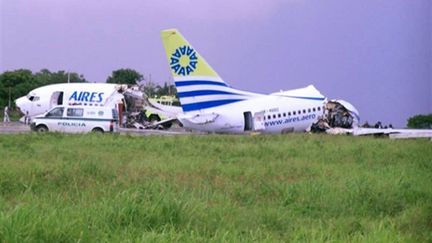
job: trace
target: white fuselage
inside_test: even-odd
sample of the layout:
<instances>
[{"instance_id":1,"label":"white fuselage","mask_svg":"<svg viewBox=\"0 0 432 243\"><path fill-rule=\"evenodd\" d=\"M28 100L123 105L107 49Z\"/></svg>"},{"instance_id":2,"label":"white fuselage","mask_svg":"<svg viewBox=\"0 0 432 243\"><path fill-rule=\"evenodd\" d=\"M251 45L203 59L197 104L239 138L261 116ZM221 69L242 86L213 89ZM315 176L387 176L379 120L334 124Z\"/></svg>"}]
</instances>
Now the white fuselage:
<instances>
[{"instance_id":1,"label":"white fuselage","mask_svg":"<svg viewBox=\"0 0 432 243\"><path fill-rule=\"evenodd\" d=\"M118 92L120 85L115 84L97 83L63 83L61 84L57 84L49 85L34 89L25 96L18 98L15 102L23 114L32 117L43 113L58 105L74 105L97 106L108 106L113 107L123 99L123 95Z\"/></svg>"},{"instance_id":2,"label":"white fuselage","mask_svg":"<svg viewBox=\"0 0 432 243\"><path fill-rule=\"evenodd\" d=\"M307 130L324 112L325 99L310 99L284 96L282 92L281 94L264 95L259 97L238 102L208 109L204 111L185 113L178 118L186 128L202 131L221 133L242 133L250 131L257 131L265 133L301 132Z\"/></svg>"},{"instance_id":3,"label":"white fuselage","mask_svg":"<svg viewBox=\"0 0 432 243\"><path fill-rule=\"evenodd\" d=\"M265 95L246 91L233 88L220 77L198 52L183 36L177 29L168 29L160 32L166 56L181 105L184 113L177 115L180 122L187 128L201 131L223 133L239 133L255 131L266 133L281 133L305 131L325 113L326 98L312 85L302 88Z\"/></svg>"}]
</instances>

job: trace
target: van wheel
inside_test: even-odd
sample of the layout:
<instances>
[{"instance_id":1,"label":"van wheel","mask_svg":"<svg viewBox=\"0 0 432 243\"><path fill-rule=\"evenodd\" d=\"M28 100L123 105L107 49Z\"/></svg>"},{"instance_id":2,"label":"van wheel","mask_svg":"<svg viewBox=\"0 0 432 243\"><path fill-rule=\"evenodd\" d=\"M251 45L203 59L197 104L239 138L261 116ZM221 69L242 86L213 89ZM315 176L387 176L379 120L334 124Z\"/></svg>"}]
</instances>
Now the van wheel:
<instances>
[{"instance_id":1,"label":"van wheel","mask_svg":"<svg viewBox=\"0 0 432 243\"><path fill-rule=\"evenodd\" d=\"M100 134L105 132L100 128L95 128L91 131L94 133L97 133Z\"/></svg>"},{"instance_id":2,"label":"van wheel","mask_svg":"<svg viewBox=\"0 0 432 243\"><path fill-rule=\"evenodd\" d=\"M48 132L49 131L47 127L48 126L43 125L39 125L36 127L36 131L39 132L43 133L44 132Z\"/></svg>"}]
</instances>

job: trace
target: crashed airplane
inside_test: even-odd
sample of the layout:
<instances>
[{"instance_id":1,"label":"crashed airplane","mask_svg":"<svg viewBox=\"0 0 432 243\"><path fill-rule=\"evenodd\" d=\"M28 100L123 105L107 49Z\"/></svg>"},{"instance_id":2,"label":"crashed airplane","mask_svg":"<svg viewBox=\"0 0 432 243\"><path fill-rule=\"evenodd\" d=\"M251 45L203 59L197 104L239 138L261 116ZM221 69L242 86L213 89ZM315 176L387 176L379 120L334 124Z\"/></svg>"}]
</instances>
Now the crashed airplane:
<instances>
[{"instance_id":1,"label":"crashed airplane","mask_svg":"<svg viewBox=\"0 0 432 243\"><path fill-rule=\"evenodd\" d=\"M143 93L124 85L100 83L68 83L48 85L32 90L28 94L16 100L16 104L25 115L32 117L41 114L58 105L108 106L117 109L120 115L119 125L122 125L122 114L126 114L133 128L154 128L155 126L143 126L142 112L144 108L164 115L169 118L159 122L155 125L163 125L167 122L172 122L175 118L187 129L207 132L226 133L240 133L256 131L266 133L281 133L306 131L328 114L333 126L341 125L346 128L350 128L359 122L358 112L350 103L343 101L329 101L312 85L298 89L278 92L267 95L244 91L232 88L225 82L218 75L181 35L177 30L167 30L162 32L162 38L166 53L181 103L181 108L166 106L146 100L147 106L142 105L144 97Z\"/></svg>"},{"instance_id":2,"label":"crashed airplane","mask_svg":"<svg viewBox=\"0 0 432 243\"><path fill-rule=\"evenodd\" d=\"M171 73L175 82L182 108L164 106L147 100L147 106L143 106L143 93L126 85L77 83L71 84L66 83L45 86L30 91L28 95L16 100L16 104L25 115L34 116L42 113L57 105L71 105L108 106L125 112L132 121L132 127L141 128L155 128L155 125L149 126L141 126L137 121L142 122L141 115L144 109L151 109L165 115L168 119L158 122L156 126L162 125L166 122L171 122L176 118L185 129L216 133L247 133L251 132L270 133L280 133L313 131L341 134L365 135L372 134L403 134L408 131L401 129L371 129L357 128L360 121L359 113L355 107L345 100L329 100L312 85L302 88L267 94L261 94L235 89L228 85L208 64L204 59L185 39L176 29L170 29L161 32L162 39ZM416 134L415 130L409 130L409 134ZM421 130L422 136L428 131Z\"/></svg>"},{"instance_id":3,"label":"crashed airplane","mask_svg":"<svg viewBox=\"0 0 432 243\"><path fill-rule=\"evenodd\" d=\"M158 128L159 122L153 123L143 118L143 111L148 103L145 94L134 87L128 87L127 85L100 83L61 83L43 86L30 91L27 95L16 99L15 103L22 113L31 118L44 113L56 106L77 106L100 107L110 107L117 110L119 117L119 125L122 125L140 128ZM173 117L168 118L172 121Z\"/></svg>"},{"instance_id":4,"label":"crashed airplane","mask_svg":"<svg viewBox=\"0 0 432 243\"><path fill-rule=\"evenodd\" d=\"M326 115L328 100L312 85L298 89L278 92L267 95L244 91L232 88L216 73L204 59L187 41L176 29L169 29L161 32L162 39L169 65L177 90L183 112L177 115L178 120L188 129L207 132L224 133L241 133L255 131L265 133L275 133L302 132L306 131ZM334 115L335 122L340 122L345 128L352 128L353 124L359 124L359 112L348 102L341 103L334 100L334 108L341 107Z\"/></svg>"},{"instance_id":5,"label":"crashed airplane","mask_svg":"<svg viewBox=\"0 0 432 243\"><path fill-rule=\"evenodd\" d=\"M118 104L123 104L124 97L122 93L127 89L127 85L121 85L102 83L61 83L59 84L55 84L43 86L30 91L27 95L19 98L15 100L15 103L22 113L32 117L43 113L58 105L67 105L104 106L114 106Z\"/></svg>"}]
</instances>

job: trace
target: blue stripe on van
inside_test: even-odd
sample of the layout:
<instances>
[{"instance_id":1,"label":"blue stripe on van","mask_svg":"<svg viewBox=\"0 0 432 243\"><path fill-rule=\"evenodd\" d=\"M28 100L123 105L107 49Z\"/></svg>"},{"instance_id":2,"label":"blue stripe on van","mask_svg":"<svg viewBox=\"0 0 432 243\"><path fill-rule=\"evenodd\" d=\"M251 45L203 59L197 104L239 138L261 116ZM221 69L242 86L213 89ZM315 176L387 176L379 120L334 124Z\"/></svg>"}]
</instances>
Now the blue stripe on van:
<instances>
[{"instance_id":1,"label":"blue stripe on van","mask_svg":"<svg viewBox=\"0 0 432 243\"><path fill-rule=\"evenodd\" d=\"M45 119L52 120L71 120L88 121L112 121L116 122L118 120L116 119L107 119L97 118L93 118L73 117L35 117L37 118L33 118L33 120L41 120Z\"/></svg>"}]
</instances>

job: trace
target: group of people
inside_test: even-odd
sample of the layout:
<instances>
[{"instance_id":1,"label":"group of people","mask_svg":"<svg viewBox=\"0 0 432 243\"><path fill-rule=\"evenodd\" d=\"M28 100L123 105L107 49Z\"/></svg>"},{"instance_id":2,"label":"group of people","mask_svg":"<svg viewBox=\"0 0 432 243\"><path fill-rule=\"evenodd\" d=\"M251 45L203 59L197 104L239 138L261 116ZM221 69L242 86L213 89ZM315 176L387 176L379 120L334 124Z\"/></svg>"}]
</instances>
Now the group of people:
<instances>
[{"instance_id":1,"label":"group of people","mask_svg":"<svg viewBox=\"0 0 432 243\"><path fill-rule=\"evenodd\" d=\"M367 121L361 126L364 128L374 128L385 129L389 129L387 128L393 129L393 125L391 124L387 125L383 125L380 121L376 122L375 125L370 125Z\"/></svg>"},{"instance_id":2,"label":"group of people","mask_svg":"<svg viewBox=\"0 0 432 243\"><path fill-rule=\"evenodd\" d=\"M10 108L7 106L5 106L3 116L3 123L6 124L10 123ZM29 115L28 111L27 111L24 118L24 123L26 124L30 124L31 119Z\"/></svg>"}]
</instances>

